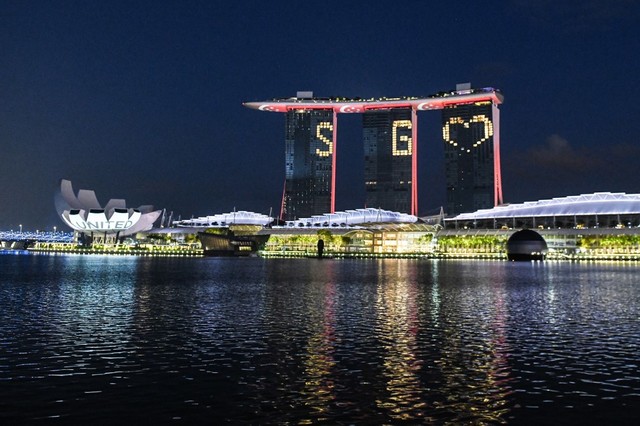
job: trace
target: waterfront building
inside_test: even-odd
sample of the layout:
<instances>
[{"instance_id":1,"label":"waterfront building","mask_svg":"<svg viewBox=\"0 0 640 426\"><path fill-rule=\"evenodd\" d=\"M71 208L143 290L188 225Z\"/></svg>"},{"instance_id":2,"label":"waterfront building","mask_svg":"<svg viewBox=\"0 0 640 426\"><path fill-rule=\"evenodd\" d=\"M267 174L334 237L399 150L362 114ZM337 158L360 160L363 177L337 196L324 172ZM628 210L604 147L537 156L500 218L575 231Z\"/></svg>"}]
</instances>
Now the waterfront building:
<instances>
[{"instance_id":1,"label":"waterfront building","mask_svg":"<svg viewBox=\"0 0 640 426\"><path fill-rule=\"evenodd\" d=\"M502 189L500 168L499 129L499 112L498 105L501 101L500 97L470 102L462 102L446 105L442 111L442 130L444 145L447 214L452 215L484 209L502 204ZM470 85L457 85L456 93L461 94L471 90Z\"/></svg>"},{"instance_id":2,"label":"waterfront building","mask_svg":"<svg viewBox=\"0 0 640 426\"><path fill-rule=\"evenodd\" d=\"M263 227L273 223L273 218L263 214L239 210L227 213L217 214L188 219L173 221L172 226L180 228L192 228L198 230L216 228L224 228L236 225L253 225Z\"/></svg>"},{"instance_id":3,"label":"waterfront building","mask_svg":"<svg viewBox=\"0 0 640 426\"><path fill-rule=\"evenodd\" d=\"M134 208L127 207L124 199L111 199L103 207L99 202L94 191L82 189L75 194L71 181L63 179L60 182L60 189L55 198L56 211L63 222L83 236L85 241L96 242L112 242L121 237L133 235L152 229L154 223L160 216L161 210L153 210L153 206L145 205Z\"/></svg>"},{"instance_id":4,"label":"waterfront building","mask_svg":"<svg viewBox=\"0 0 640 426\"><path fill-rule=\"evenodd\" d=\"M246 107L262 111L286 113L286 180L280 217L287 220L335 211L335 200L337 141L337 113L351 113L374 114L363 119L366 155L366 186L370 186L372 190L367 192L367 206L389 208L418 216L418 166L417 162L418 128L417 112L446 109L458 105L491 105L490 114L472 113L469 123L462 114L455 121L445 125L449 131L459 131L454 127L468 125L474 129L479 125L492 135L488 137L480 136L480 143L485 145L481 151L493 161L494 206L502 202L499 160L499 117L496 106L504 99L495 88L465 89L439 93L425 97L407 96L403 97L370 99L334 97L330 98L315 98L312 92L298 92L296 97L274 99L266 101L243 103ZM406 191L411 202L407 210L406 204ZM490 147L494 150L488 154L483 152ZM391 150L384 150L390 142ZM387 122L375 124L377 120ZM394 149L394 129L396 137Z\"/></svg>"},{"instance_id":5,"label":"waterfront building","mask_svg":"<svg viewBox=\"0 0 640 426\"><path fill-rule=\"evenodd\" d=\"M533 229L543 237L551 254L590 256L594 258L640 258L640 194L599 192L591 194L586 194L497 206L493 208L480 210L470 213L464 213L444 220L445 228L438 234L438 238L454 236L461 237L484 237L509 236L519 229Z\"/></svg>"},{"instance_id":6,"label":"waterfront building","mask_svg":"<svg viewBox=\"0 0 640 426\"><path fill-rule=\"evenodd\" d=\"M381 209L365 208L323 214L288 222L284 225L262 230L259 234L269 234L262 254L268 257L272 256L285 257L314 255L317 251L318 240L323 240L325 250L333 255L342 256L387 256L424 255L433 251L432 238L442 226L422 223L416 216Z\"/></svg>"},{"instance_id":7,"label":"waterfront building","mask_svg":"<svg viewBox=\"0 0 640 426\"><path fill-rule=\"evenodd\" d=\"M598 192L591 194L586 194L497 206L489 209L483 209L469 213L464 213L445 219L446 228L489 229L527 228L548 229L575 229L580 230L604 228L640 228L640 194L634 194L603 192Z\"/></svg>"},{"instance_id":8,"label":"waterfront building","mask_svg":"<svg viewBox=\"0 0 640 426\"><path fill-rule=\"evenodd\" d=\"M334 211L335 206L334 143L334 124L335 118L332 110L312 110L300 109L286 112L285 153L285 185L282 204L281 219L290 220L325 212Z\"/></svg>"},{"instance_id":9,"label":"waterfront building","mask_svg":"<svg viewBox=\"0 0 640 426\"><path fill-rule=\"evenodd\" d=\"M366 198L365 206L406 213L411 212L413 149L411 108L394 109L365 112L363 116L364 171Z\"/></svg>"},{"instance_id":10,"label":"waterfront building","mask_svg":"<svg viewBox=\"0 0 640 426\"><path fill-rule=\"evenodd\" d=\"M342 228L356 226L365 226L380 223L414 223L418 221L417 217L409 214L373 208L367 208L363 209L349 210L339 212L327 213L306 218L300 218L296 220L286 222L285 228L301 228L305 227L310 228Z\"/></svg>"}]
</instances>

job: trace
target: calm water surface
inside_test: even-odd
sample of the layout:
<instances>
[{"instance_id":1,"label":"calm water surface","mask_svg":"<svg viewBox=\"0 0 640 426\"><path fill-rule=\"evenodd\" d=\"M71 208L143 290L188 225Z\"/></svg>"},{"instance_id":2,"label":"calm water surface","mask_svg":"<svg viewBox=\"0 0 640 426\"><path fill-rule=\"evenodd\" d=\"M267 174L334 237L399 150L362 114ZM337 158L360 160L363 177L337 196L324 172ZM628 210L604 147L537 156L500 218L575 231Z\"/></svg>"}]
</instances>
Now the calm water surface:
<instances>
[{"instance_id":1,"label":"calm water surface","mask_svg":"<svg viewBox=\"0 0 640 426\"><path fill-rule=\"evenodd\" d=\"M114 423L119 421L155 423L310 424L462 424L598 424L636 424L640 418L640 266L625 264L528 263L410 260L283 260L202 258L198 259L80 256L0 255L0 423Z\"/></svg>"}]
</instances>

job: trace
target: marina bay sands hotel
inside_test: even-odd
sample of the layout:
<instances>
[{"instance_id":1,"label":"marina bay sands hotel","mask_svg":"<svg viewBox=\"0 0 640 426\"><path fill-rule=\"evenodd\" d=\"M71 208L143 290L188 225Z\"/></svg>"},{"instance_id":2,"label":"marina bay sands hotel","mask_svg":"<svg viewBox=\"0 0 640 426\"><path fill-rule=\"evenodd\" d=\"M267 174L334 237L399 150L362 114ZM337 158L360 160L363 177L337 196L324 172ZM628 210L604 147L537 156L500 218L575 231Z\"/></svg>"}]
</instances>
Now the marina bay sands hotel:
<instances>
[{"instance_id":1,"label":"marina bay sands hotel","mask_svg":"<svg viewBox=\"0 0 640 426\"><path fill-rule=\"evenodd\" d=\"M499 106L504 98L498 90L491 88L472 89L469 83L457 85L456 90L423 97L382 98L378 99L314 98L312 92L298 92L296 97L244 103L246 107L262 111L285 113L286 119L285 144L285 183L280 216L281 220L294 220L335 211L338 113L361 113L363 118L366 206L418 215L418 167L417 160L418 124L417 115L419 111L442 110L442 138L444 142L447 206L447 215L470 212L503 204L500 167Z\"/></svg>"}]
</instances>

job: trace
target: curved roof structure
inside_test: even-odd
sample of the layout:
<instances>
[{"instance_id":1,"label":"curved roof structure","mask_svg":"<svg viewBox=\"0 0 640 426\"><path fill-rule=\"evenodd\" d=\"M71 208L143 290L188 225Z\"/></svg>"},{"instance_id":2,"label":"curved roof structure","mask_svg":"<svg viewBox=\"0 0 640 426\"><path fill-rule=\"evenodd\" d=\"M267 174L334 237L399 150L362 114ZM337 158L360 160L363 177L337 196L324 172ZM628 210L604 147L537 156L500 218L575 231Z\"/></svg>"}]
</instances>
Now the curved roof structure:
<instances>
[{"instance_id":1,"label":"curved roof structure","mask_svg":"<svg viewBox=\"0 0 640 426\"><path fill-rule=\"evenodd\" d=\"M338 113L362 113L375 110L397 108L410 108L418 110L433 110L442 109L449 105L486 101L491 101L497 104L503 103L503 96L499 91L491 87L448 92L443 92L425 97L408 97L369 99L351 98L300 98L296 97L275 99L266 101L250 102L242 103L249 108L264 111L284 113L293 110L309 110L316 109L333 110Z\"/></svg>"},{"instance_id":2,"label":"curved roof structure","mask_svg":"<svg viewBox=\"0 0 640 426\"><path fill-rule=\"evenodd\" d=\"M419 219L415 216L408 214L373 208L364 208L366 209L349 210L341 212L328 213L286 222L286 227L326 227L349 226L373 223L414 223Z\"/></svg>"},{"instance_id":3,"label":"curved roof structure","mask_svg":"<svg viewBox=\"0 0 640 426\"><path fill-rule=\"evenodd\" d=\"M221 227L227 227L230 225L256 225L265 226L272 222L273 218L263 214L245 211L239 211L196 218L172 222L175 226L180 227L208 228Z\"/></svg>"},{"instance_id":4,"label":"curved roof structure","mask_svg":"<svg viewBox=\"0 0 640 426\"><path fill-rule=\"evenodd\" d=\"M465 213L445 220L451 221L456 220L475 220L501 218L526 217L594 215L640 214L640 194L613 193L607 192L599 192L597 193L563 197L516 204L501 205L490 209L479 210L472 213Z\"/></svg>"},{"instance_id":5,"label":"curved roof structure","mask_svg":"<svg viewBox=\"0 0 640 426\"><path fill-rule=\"evenodd\" d=\"M139 232L150 230L155 222L161 214L160 210L154 211L152 206L146 205L135 208L127 208L124 199L110 199L103 208L99 203L94 191L82 189L75 194L71 181L62 179L60 183L60 191L55 198L56 210L63 221L74 230L81 232L95 232L118 233L122 236L132 235Z\"/></svg>"}]
</instances>

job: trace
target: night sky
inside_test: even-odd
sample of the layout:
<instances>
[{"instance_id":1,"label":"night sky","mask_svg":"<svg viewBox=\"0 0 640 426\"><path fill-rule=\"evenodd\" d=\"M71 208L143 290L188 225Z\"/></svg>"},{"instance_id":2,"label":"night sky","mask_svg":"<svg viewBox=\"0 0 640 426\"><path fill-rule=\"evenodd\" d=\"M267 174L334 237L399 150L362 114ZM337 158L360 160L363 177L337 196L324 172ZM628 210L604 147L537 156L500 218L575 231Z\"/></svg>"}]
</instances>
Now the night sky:
<instances>
[{"instance_id":1,"label":"night sky","mask_svg":"<svg viewBox=\"0 0 640 426\"><path fill-rule=\"evenodd\" d=\"M505 202L518 202L600 191L640 193L640 84L640 2L632 0L511 1L126 1L0 1L0 229L50 229L63 224L55 212L53 197L61 178L71 179L76 189L94 189L103 204L110 198L125 198L131 207L149 203L185 218L244 209L267 214L278 211L284 178L284 115L244 109L242 102L292 96L299 90L313 91L316 96L378 97L423 96L455 88L456 83L471 82L474 87L496 87L506 96L501 108L501 140ZM362 116L354 114L339 116L337 210L364 207ZM431 214L445 203L440 112L424 112L419 115L420 214Z\"/></svg>"}]
</instances>

